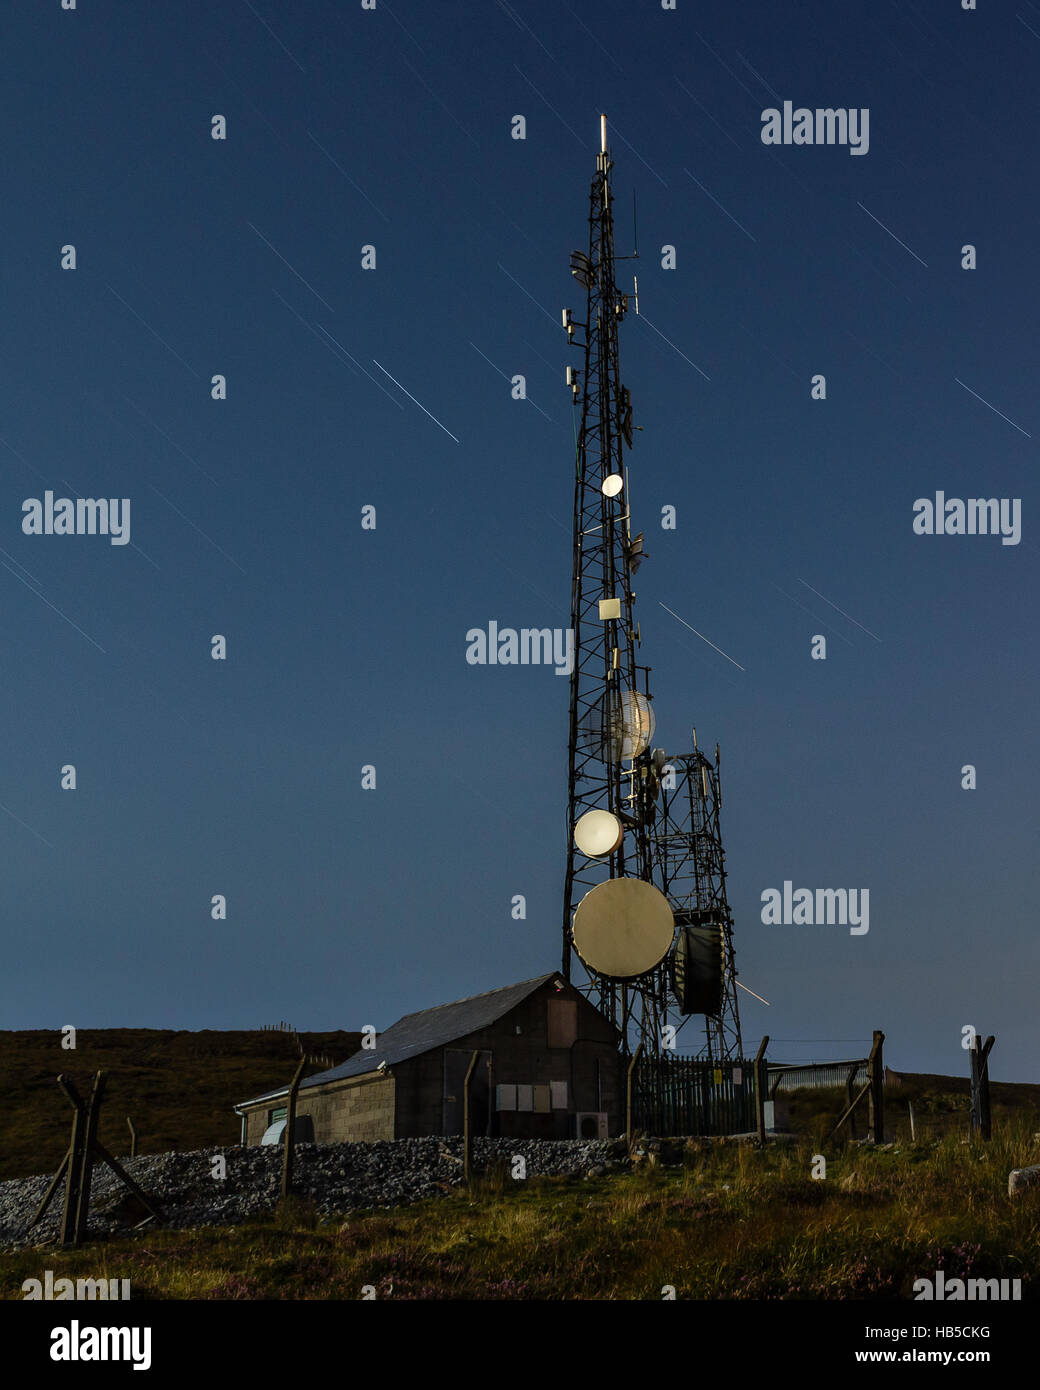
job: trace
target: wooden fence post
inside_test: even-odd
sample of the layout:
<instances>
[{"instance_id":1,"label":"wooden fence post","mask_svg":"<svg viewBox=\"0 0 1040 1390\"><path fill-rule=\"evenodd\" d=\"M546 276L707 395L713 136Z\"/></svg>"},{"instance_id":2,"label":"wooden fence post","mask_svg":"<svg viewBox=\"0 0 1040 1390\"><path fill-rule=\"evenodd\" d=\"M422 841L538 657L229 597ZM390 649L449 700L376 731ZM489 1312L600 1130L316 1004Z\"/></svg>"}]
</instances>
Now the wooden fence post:
<instances>
[{"instance_id":1,"label":"wooden fence post","mask_svg":"<svg viewBox=\"0 0 1040 1390\"><path fill-rule=\"evenodd\" d=\"M136 1157L137 1145L137 1141L135 1128L130 1117L128 1115L126 1119L128 1127L130 1131L131 1141L129 1157L132 1158Z\"/></svg>"},{"instance_id":2,"label":"wooden fence post","mask_svg":"<svg viewBox=\"0 0 1040 1390\"><path fill-rule=\"evenodd\" d=\"M85 1235L87 1230L93 1166L94 1161L100 1108L107 1078L104 1070L99 1070L95 1075L85 1117L82 1163L77 1207L75 1215L75 1235L74 1244L78 1245Z\"/></svg>"},{"instance_id":3,"label":"wooden fence post","mask_svg":"<svg viewBox=\"0 0 1040 1390\"><path fill-rule=\"evenodd\" d=\"M144 1205L151 1215L148 1219L162 1220L161 1212L97 1139L100 1108L106 1081L106 1073L100 1070L94 1078L89 1105L85 1105L70 1078L60 1075L57 1079L75 1111L70 1146L27 1228L31 1229L41 1220L51 1201L63 1176L67 1179L59 1239L62 1246L77 1246L87 1231L93 1165L95 1156L105 1162L121 1181Z\"/></svg>"},{"instance_id":4,"label":"wooden fence post","mask_svg":"<svg viewBox=\"0 0 1040 1390\"><path fill-rule=\"evenodd\" d=\"M988 1063L988 1057L995 1040L994 1036L989 1036L983 1045L977 1033L972 1040L972 1047L969 1054L971 1069L971 1128L973 1133L978 1133L982 1139L988 1141L991 1137L991 1120Z\"/></svg>"},{"instance_id":5,"label":"wooden fence post","mask_svg":"<svg viewBox=\"0 0 1040 1390\"><path fill-rule=\"evenodd\" d=\"M283 1139L283 1166L281 1190L281 1198L286 1198L291 1190L294 1153L294 1133L298 1090L303 1071L307 1064L307 1057L301 1057L290 1085L287 1102L286 1121Z\"/></svg>"},{"instance_id":6,"label":"wooden fence post","mask_svg":"<svg viewBox=\"0 0 1040 1390\"><path fill-rule=\"evenodd\" d=\"M471 1086L472 1078L479 1060L480 1050L476 1048L473 1052L465 1075L463 1087L463 1126L464 1148L464 1178L468 1185L472 1174L473 1142L471 1111Z\"/></svg>"},{"instance_id":7,"label":"wooden fence post","mask_svg":"<svg viewBox=\"0 0 1040 1390\"><path fill-rule=\"evenodd\" d=\"M874 1030L872 1047L868 1060L869 1082L869 1113L870 1137L875 1144L882 1144L884 1140L884 1076L883 1053L884 1033L879 1030Z\"/></svg>"},{"instance_id":8,"label":"wooden fence post","mask_svg":"<svg viewBox=\"0 0 1040 1390\"><path fill-rule=\"evenodd\" d=\"M766 1141L765 1096L767 1084L767 1069L765 1059L765 1054L769 1041L769 1035L764 1035L754 1061L754 1078L758 1137L759 1143L764 1145Z\"/></svg>"},{"instance_id":9,"label":"wooden fence post","mask_svg":"<svg viewBox=\"0 0 1040 1390\"><path fill-rule=\"evenodd\" d=\"M70 1246L76 1243L76 1219L79 1208L80 1188L84 1146L85 1122L85 1106L71 1079L61 1075L58 1080L75 1110L71 1142L67 1157L65 1195L61 1221L59 1241L62 1246Z\"/></svg>"},{"instance_id":10,"label":"wooden fence post","mask_svg":"<svg viewBox=\"0 0 1040 1390\"><path fill-rule=\"evenodd\" d=\"M995 1036L991 1035L987 1039L982 1050L980 1061L980 1125L982 1138L988 1141L991 1137L991 1119L988 1062L989 1054L995 1042Z\"/></svg>"},{"instance_id":11,"label":"wooden fence post","mask_svg":"<svg viewBox=\"0 0 1040 1390\"><path fill-rule=\"evenodd\" d=\"M630 1147L632 1140L632 1099L633 1077L634 1071L643 1050L643 1043L640 1042L634 1054L627 1070L626 1081L626 1142Z\"/></svg>"}]
</instances>

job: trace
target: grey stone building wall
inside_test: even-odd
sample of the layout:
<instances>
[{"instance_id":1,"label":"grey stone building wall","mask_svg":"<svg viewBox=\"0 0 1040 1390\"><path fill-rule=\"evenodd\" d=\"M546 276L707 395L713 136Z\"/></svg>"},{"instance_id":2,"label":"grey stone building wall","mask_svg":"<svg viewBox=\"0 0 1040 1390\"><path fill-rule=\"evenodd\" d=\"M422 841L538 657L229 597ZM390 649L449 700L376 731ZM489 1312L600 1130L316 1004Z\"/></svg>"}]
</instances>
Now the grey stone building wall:
<instances>
[{"instance_id":1,"label":"grey stone building wall","mask_svg":"<svg viewBox=\"0 0 1040 1390\"><path fill-rule=\"evenodd\" d=\"M366 1076L300 1091L297 1106L298 1116L309 1115L313 1121L315 1142L323 1143L367 1141L394 1138L396 1081L393 1075ZM271 1111L285 1106L285 1097L277 1098L247 1112L246 1145L258 1145L268 1124Z\"/></svg>"}]
</instances>

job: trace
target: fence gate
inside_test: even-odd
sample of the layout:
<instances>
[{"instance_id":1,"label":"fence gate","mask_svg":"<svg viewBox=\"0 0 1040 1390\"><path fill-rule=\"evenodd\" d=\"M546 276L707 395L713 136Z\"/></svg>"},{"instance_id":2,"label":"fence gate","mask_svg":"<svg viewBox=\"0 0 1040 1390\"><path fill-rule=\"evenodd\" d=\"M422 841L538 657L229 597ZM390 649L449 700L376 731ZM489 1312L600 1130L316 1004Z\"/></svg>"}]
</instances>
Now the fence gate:
<instances>
[{"instance_id":1,"label":"fence gate","mask_svg":"<svg viewBox=\"0 0 1040 1390\"><path fill-rule=\"evenodd\" d=\"M755 1130L756 1122L754 1060L744 1059L717 1064L690 1058L669 1057L641 1058L636 1063L633 1079L632 1111L634 1128L656 1136L687 1136L735 1134Z\"/></svg>"}]
</instances>

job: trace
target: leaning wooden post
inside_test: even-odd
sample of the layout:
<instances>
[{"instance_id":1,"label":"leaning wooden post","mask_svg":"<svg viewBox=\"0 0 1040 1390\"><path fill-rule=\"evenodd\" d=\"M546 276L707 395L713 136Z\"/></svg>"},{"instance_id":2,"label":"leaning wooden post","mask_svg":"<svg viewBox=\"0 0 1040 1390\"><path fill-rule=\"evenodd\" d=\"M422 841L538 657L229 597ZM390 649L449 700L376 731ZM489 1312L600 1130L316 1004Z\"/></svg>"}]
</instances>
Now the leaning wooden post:
<instances>
[{"instance_id":1,"label":"leaning wooden post","mask_svg":"<svg viewBox=\"0 0 1040 1390\"><path fill-rule=\"evenodd\" d=\"M281 1190L281 1198L286 1198L291 1190L294 1149L294 1133L298 1090L303 1071L307 1064L307 1057L301 1057L289 1088L285 1128L283 1138L283 1166Z\"/></svg>"},{"instance_id":2,"label":"leaning wooden post","mask_svg":"<svg viewBox=\"0 0 1040 1390\"><path fill-rule=\"evenodd\" d=\"M883 1054L884 1033L879 1030L874 1030L872 1048L868 1060L869 1082L869 1109L870 1137L875 1144L884 1143L884 1100L883 1087L884 1077Z\"/></svg>"},{"instance_id":3,"label":"leaning wooden post","mask_svg":"<svg viewBox=\"0 0 1040 1390\"><path fill-rule=\"evenodd\" d=\"M101 1103L107 1080L106 1072L99 1070L95 1076L86 1112L81 1173L77 1208L75 1216L75 1244L79 1244L87 1232L93 1168Z\"/></svg>"},{"instance_id":4,"label":"leaning wooden post","mask_svg":"<svg viewBox=\"0 0 1040 1390\"><path fill-rule=\"evenodd\" d=\"M472 1078L479 1060L480 1050L476 1048L473 1052L467 1068L463 1085L463 1126L464 1148L464 1178L467 1183L471 1181L473 1153L473 1138L471 1116L471 1086Z\"/></svg>"},{"instance_id":5,"label":"leaning wooden post","mask_svg":"<svg viewBox=\"0 0 1040 1390\"><path fill-rule=\"evenodd\" d=\"M765 1054L769 1041L769 1035L763 1037L754 1061L754 1079L758 1137L759 1143L764 1145L766 1141L765 1103L765 1095L767 1083L767 1074L765 1060Z\"/></svg>"},{"instance_id":6,"label":"leaning wooden post","mask_svg":"<svg viewBox=\"0 0 1040 1390\"><path fill-rule=\"evenodd\" d=\"M848 1139L856 1140L856 1130L855 1109L853 1104L855 1092L855 1081L859 1068L860 1063L854 1063L850 1068L846 1083L846 1102L849 1130Z\"/></svg>"},{"instance_id":7,"label":"leaning wooden post","mask_svg":"<svg viewBox=\"0 0 1040 1390\"><path fill-rule=\"evenodd\" d=\"M630 1146L632 1142L632 1101L633 1079L635 1069L643 1050L643 1042L640 1042L634 1054L627 1070L626 1083L626 1142Z\"/></svg>"},{"instance_id":8,"label":"leaning wooden post","mask_svg":"<svg viewBox=\"0 0 1040 1390\"><path fill-rule=\"evenodd\" d=\"M872 1083L869 1078L829 1133L828 1140L833 1137L850 1118L859 1102L870 1092Z\"/></svg>"},{"instance_id":9,"label":"leaning wooden post","mask_svg":"<svg viewBox=\"0 0 1040 1390\"><path fill-rule=\"evenodd\" d=\"M58 1081L74 1108L75 1112L72 1135L66 1168L66 1188L60 1228L59 1243L63 1246L75 1245L76 1215L78 1211L84 1147L85 1109L83 1102L70 1078L59 1074Z\"/></svg>"},{"instance_id":10,"label":"leaning wooden post","mask_svg":"<svg viewBox=\"0 0 1040 1390\"><path fill-rule=\"evenodd\" d=\"M146 1194L98 1140L95 1144L96 1155L104 1161L126 1187L130 1191L137 1196L157 1221L162 1221L162 1213Z\"/></svg>"},{"instance_id":11,"label":"leaning wooden post","mask_svg":"<svg viewBox=\"0 0 1040 1390\"><path fill-rule=\"evenodd\" d=\"M130 1131L131 1141L129 1157L132 1158L136 1157L136 1132L131 1119L128 1115L126 1119L128 1127Z\"/></svg>"},{"instance_id":12,"label":"leaning wooden post","mask_svg":"<svg viewBox=\"0 0 1040 1390\"><path fill-rule=\"evenodd\" d=\"M65 1177L69 1166L72 1149L70 1148L66 1153L56 1173L42 1199L34 1215L27 1225L27 1230L37 1224L47 1209L63 1177Z\"/></svg>"}]
</instances>

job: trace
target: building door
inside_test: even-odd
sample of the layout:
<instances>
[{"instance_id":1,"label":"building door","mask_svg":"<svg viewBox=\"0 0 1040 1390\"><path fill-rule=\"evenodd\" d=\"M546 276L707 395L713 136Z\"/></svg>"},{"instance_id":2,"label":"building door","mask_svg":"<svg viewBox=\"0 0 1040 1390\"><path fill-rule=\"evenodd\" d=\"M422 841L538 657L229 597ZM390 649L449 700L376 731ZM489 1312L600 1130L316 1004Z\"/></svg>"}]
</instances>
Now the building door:
<instances>
[{"instance_id":1,"label":"building door","mask_svg":"<svg viewBox=\"0 0 1040 1390\"><path fill-rule=\"evenodd\" d=\"M462 1135L464 1123L464 1082L473 1051L446 1048L443 1054L444 1061L443 1116L441 1132L445 1135ZM487 1135L490 1116L490 1071L492 1052L484 1049L480 1054L471 1082L471 1125L474 1136Z\"/></svg>"}]
</instances>

